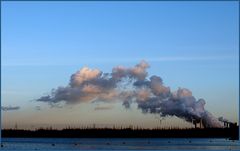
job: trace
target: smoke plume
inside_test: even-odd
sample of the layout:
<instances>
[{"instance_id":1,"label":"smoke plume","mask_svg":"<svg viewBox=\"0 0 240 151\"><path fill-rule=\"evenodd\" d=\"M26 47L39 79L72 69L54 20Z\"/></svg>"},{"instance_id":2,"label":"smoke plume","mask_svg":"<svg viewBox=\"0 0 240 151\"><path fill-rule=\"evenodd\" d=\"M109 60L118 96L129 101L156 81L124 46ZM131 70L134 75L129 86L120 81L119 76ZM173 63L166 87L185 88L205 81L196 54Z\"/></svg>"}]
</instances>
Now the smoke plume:
<instances>
[{"instance_id":1,"label":"smoke plume","mask_svg":"<svg viewBox=\"0 0 240 151\"><path fill-rule=\"evenodd\" d=\"M84 102L92 102L96 101L109 102L121 102L125 108L130 108L132 103L137 103L139 109L144 113L158 114L162 117L171 116L176 116L190 122L193 120L197 120L202 119L203 123L205 127L221 127L220 122L209 112L204 109L205 103L206 103L204 99L197 99L193 96L191 91L185 88L179 88L176 92L171 92L170 88L164 85L161 77L154 75L149 78L146 70L151 66L145 61L141 61L140 63L131 68L129 68L122 66L118 66L113 68L111 73L104 73L97 69L91 69L87 67L84 67L71 76L69 84L65 87L58 87L57 89L53 89L49 95L40 97L37 101L46 102L53 106L60 103L73 104Z\"/></svg>"}]
</instances>

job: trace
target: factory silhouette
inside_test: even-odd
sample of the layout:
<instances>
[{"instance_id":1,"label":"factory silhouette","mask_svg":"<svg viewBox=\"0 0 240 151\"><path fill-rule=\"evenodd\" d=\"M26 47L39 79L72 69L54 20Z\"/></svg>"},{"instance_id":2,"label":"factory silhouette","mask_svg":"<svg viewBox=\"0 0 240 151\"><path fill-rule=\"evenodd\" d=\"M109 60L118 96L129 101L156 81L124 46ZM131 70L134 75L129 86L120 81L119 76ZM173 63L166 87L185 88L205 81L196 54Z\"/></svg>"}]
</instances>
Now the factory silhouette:
<instances>
[{"instance_id":1,"label":"factory silhouette","mask_svg":"<svg viewBox=\"0 0 240 151\"><path fill-rule=\"evenodd\" d=\"M90 126L78 128L73 128L69 127L59 130L51 127L47 128L39 128L34 130L30 130L18 129L17 126L13 129L2 129L2 138L8 137L12 137L35 138L46 138L50 137L57 138L223 138L235 140L239 140L239 126L235 123L230 122L226 121L222 121L224 126L220 128L205 128L203 123L201 119L198 120L193 120L194 128L158 128L148 129L139 127L135 127L131 125L127 127L118 126L113 126L112 128L106 127L101 128L94 124Z\"/></svg>"},{"instance_id":2,"label":"factory silhouette","mask_svg":"<svg viewBox=\"0 0 240 151\"><path fill-rule=\"evenodd\" d=\"M204 121L200 118L201 119L192 119L192 124L193 124L195 128L205 128L203 122ZM220 121L222 122L224 126L222 127L227 128L237 127L237 123L235 123L228 121Z\"/></svg>"}]
</instances>

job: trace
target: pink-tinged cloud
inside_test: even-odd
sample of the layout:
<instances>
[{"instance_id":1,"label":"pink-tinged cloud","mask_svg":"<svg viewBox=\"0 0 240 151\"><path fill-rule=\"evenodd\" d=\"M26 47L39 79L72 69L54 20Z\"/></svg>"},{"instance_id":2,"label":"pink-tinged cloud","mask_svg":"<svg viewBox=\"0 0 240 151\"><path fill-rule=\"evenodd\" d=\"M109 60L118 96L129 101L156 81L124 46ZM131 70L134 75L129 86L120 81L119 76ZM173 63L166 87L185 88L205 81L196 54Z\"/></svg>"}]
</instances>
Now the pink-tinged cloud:
<instances>
[{"instance_id":1,"label":"pink-tinged cloud","mask_svg":"<svg viewBox=\"0 0 240 151\"><path fill-rule=\"evenodd\" d=\"M136 103L143 113L148 113L157 114L162 117L169 116L176 116L190 122L193 120L202 120L205 127L221 127L219 120L214 117L211 113L205 110L205 100L201 99L198 100L193 96L191 91L185 88L179 88L177 91L171 92L170 88L164 85L162 80L159 76L155 75L148 77L147 69L151 66L146 61L142 61L133 67L118 66L113 68L111 73L105 73L97 69L91 69L87 67L84 67L71 76L69 84L65 87L61 87L52 90L52 91L49 95L41 97L35 101L46 102L53 106L62 102L63 103L70 105L83 102L105 102L109 103L116 102L121 102L125 108L130 108L132 103ZM102 108L96 108L96 110L109 108Z\"/></svg>"}]
</instances>

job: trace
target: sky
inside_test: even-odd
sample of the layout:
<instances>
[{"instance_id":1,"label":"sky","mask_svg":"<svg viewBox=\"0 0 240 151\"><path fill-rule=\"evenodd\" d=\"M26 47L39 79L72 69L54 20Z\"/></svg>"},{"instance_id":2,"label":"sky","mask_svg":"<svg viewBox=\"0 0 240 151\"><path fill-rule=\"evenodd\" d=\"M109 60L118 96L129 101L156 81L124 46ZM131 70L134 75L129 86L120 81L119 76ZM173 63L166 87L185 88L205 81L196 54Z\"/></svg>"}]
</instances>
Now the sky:
<instances>
[{"instance_id":1,"label":"sky","mask_svg":"<svg viewBox=\"0 0 240 151\"><path fill-rule=\"evenodd\" d=\"M98 69L106 73L110 73L113 67L120 65L127 67L133 67L143 59L149 64L147 80L152 75L157 75L161 77L165 86L171 87L171 91L176 91L180 88L188 88L196 99L202 98L206 101L205 109L209 111L216 117L222 116L233 122L238 122L239 102L239 25L239 7L238 2L174 2L120 2L114 1L112 2L2 2L1 17L1 41L2 45L1 52L1 105L5 107L12 107L12 110L2 111L2 128L14 127L17 123L20 128L32 128L50 126L61 128L70 125L75 127L94 124L101 125L137 125L141 127L191 127L192 124L176 117L169 116L161 120L158 114L142 113L134 102L130 109L123 108L121 101L108 103L104 102L86 102L60 107L51 107L48 103L35 101L43 96L50 94L52 89L67 86L72 75L85 66L94 69Z\"/></svg>"}]
</instances>

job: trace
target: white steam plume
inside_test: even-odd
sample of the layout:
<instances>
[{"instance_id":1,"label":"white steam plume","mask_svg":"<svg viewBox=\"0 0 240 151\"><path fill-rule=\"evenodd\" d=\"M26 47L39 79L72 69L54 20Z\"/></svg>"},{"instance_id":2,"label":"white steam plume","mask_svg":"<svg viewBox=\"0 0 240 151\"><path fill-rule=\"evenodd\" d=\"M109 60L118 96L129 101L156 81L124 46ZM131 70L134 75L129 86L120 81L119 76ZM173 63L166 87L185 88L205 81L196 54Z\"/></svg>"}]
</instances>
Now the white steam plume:
<instances>
[{"instance_id":1,"label":"white steam plume","mask_svg":"<svg viewBox=\"0 0 240 151\"><path fill-rule=\"evenodd\" d=\"M145 61L141 61L140 63L131 68L120 66L114 67L111 73L104 73L97 69L91 69L87 67L84 67L71 76L69 85L65 87L58 87L57 89L53 89L50 95L43 96L35 101L46 102L54 106L61 102L68 104L74 104L84 102L88 102L99 101L108 102L121 101L124 107L130 108L132 103L137 103L139 109L141 109L143 113L147 113L158 114L163 117L168 116L176 116L190 122L194 119L195 120L203 119L202 120L205 127L221 127L220 122L209 112L204 109L205 104L205 100L202 99L196 100L191 91L185 88L180 88L175 92L171 92L170 88L163 85L162 79L158 76L154 75L147 79L148 74L146 70L151 66Z\"/></svg>"}]
</instances>

